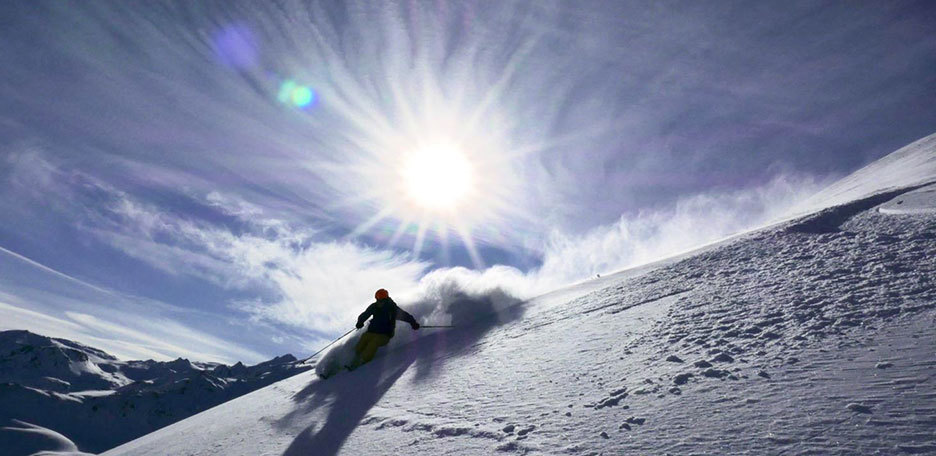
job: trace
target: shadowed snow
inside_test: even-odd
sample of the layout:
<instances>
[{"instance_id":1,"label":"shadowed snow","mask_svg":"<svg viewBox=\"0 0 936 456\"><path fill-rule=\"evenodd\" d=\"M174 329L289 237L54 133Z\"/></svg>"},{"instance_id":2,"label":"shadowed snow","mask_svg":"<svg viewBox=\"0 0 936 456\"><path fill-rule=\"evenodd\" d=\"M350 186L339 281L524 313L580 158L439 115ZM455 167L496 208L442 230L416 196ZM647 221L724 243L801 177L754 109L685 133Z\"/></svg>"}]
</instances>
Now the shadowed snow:
<instances>
[{"instance_id":1,"label":"shadowed snow","mask_svg":"<svg viewBox=\"0 0 936 456\"><path fill-rule=\"evenodd\" d=\"M70 440L61 434L46 428L18 420L11 420L11 426L0 427L0 448L4 449L4 454L17 454L43 456L94 456L91 454L78 451L78 447Z\"/></svg>"}]
</instances>

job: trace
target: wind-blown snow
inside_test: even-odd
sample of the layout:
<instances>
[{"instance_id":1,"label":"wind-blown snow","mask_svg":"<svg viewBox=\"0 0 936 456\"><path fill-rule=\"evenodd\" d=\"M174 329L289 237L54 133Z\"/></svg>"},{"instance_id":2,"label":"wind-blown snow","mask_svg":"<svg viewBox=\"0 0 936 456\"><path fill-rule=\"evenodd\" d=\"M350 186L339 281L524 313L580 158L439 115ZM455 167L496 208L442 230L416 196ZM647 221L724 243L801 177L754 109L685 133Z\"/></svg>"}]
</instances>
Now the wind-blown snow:
<instances>
[{"instance_id":1,"label":"wind-blown snow","mask_svg":"<svg viewBox=\"0 0 936 456\"><path fill-rule=\"evenodd\" d=\"M936 453L936 358L936 214L925 212L896 214L883 211L936 177L921 171L935 162L936 142L931 136L850 176L821 194L822 210L670 260L583 284L506 307L496 319L475 321L451 330L400 330L400 338L369 364L323 381L308 371L207 411L104 453L108 455L508 454L913 454ZM426 309L454 309L434 303ZM475 314L485 307L467 306Z\"/></svg>"}]
</instances>

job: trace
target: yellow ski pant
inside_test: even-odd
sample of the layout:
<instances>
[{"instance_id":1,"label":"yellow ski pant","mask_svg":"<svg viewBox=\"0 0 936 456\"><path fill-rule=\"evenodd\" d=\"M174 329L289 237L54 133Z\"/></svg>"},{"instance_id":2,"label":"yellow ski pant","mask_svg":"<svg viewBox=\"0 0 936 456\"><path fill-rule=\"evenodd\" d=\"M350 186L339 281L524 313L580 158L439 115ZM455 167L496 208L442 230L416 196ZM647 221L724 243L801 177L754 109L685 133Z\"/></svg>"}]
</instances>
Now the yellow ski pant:
<instances>
[{"instance_id":1,"label":"yellow ski pant","mask_svg":"<svg viewBox=\"0 0 936 456\"><path fill-rule=\"evenodd\" d=\"M371 361L374 357L378 348L382 346L387 345L390 339L389 335L366 332L357 343L355 347L355 351L364 363Z\"/></svg>"}]
</instances>

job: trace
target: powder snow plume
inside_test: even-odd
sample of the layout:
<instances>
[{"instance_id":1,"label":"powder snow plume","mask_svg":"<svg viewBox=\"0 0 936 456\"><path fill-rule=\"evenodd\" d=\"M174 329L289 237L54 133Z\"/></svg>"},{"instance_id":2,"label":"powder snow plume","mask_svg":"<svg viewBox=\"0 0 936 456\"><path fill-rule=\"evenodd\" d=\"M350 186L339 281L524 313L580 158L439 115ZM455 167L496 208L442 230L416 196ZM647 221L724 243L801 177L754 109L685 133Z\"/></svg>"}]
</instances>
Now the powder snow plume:
<instances>
[{"instance_id":1,"label":"powder snow plume","mask_svg":"<svg viewBox=\"0 0 936 456\"><path fill-rule=\"evenodd\" d=\"M400 307L413 315L421 325L450 325L454 328L423 328L414 332L405 322L398 322L396 332L389 344L378 352L378 359L384 351L395 350L428 333L438 338L437 331L458 331L464 340L465 335L475 340L492 328L520 317L523 310L520 304L524 301L516 290L508 290L504 285L493 285L470 271L456 268L429 274L422 279L417 296L411 299L402 298L396 301ZM366 327L356 331L336 344L320 358L316 366L316 373L323 376L332 375L354 359L354 346L366 331Z\"/></svg>"}]
</instances>

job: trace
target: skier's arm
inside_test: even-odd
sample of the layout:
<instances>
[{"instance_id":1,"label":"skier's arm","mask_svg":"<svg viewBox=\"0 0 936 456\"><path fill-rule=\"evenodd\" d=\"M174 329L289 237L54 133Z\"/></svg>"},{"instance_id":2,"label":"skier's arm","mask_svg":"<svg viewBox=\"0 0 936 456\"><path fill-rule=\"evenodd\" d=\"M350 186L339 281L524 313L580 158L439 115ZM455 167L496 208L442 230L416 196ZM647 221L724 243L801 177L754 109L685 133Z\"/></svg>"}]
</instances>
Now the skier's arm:
<instances>
[{"instance_id":1,"label":"skier's arm","mask_svg":"<svg viewBox=\"0 0 936 456\"><path fill-rule=\"evenodd\" d=\"M409 323L414 329L418 329L419 325L413 316L401 308L397 308L398 311L396 317L397 320L403 321Z\"/></svg>"},{"instance_id":2,"label":"skier's arm","mask_svg":"<svg viewBox=\"0 0 936 456\"><path fill-rule=\"evenodd\" d=\"M367 308L358 318L356 326L358 328L362 328L366 320L372 316L373 312L373 304L367 307Z\"/></svg>"}]
</instances>

